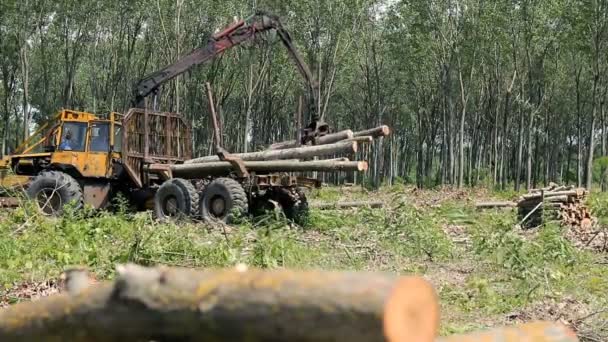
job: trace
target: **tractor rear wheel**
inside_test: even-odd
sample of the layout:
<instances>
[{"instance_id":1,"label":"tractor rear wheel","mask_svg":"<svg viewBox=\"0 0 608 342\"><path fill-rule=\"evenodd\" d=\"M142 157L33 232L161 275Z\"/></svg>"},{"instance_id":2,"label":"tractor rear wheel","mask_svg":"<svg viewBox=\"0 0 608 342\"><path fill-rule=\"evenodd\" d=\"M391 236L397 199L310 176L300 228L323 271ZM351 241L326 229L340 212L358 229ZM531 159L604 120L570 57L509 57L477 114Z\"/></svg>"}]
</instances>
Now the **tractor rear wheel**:
<instances>
[{"instance_id":1,"label":"tractor rear wheel","mask_svg":"<svg viewBox=\"0 0 608 342\"><path fill-rule=\"evenodd\" d=\"M83 195L81 186L73 177L65 173L58 171L43 171L35 177L28 187L26 192L29 198L35 201L39 209L43 214L51 216L58 216L62 214L66 204L71 203L74 205L75 209L79 209L83 207Z\"/></svg>"},{"instance_id":2,"label":"tractor rear wheel","mask_svg":"<svg viewBox=\"0 0 608 342\"><path fill-rule=\"evenodd\" d=\"M156 217L161 220L177 219L194 215L199 201L198 194L192 184L186 180L178 178L174 178L164 182L157 191L154 197L154 209Z\"/></svg>"},{"instance_id":3,"label":"tractor rear wheel","mask_svg":"<svg viewBox=\"0 0 608 342\"><path fill-rule=\"evenodd\" d=\"M237 216L242 215L248 212L248 199L244 189L238 182L230 178L218 178L205 187L200 206L200 213L202 217L206 222L211 223L218 221L227 223L231 223Z\"/></svg>"}]
</instances>

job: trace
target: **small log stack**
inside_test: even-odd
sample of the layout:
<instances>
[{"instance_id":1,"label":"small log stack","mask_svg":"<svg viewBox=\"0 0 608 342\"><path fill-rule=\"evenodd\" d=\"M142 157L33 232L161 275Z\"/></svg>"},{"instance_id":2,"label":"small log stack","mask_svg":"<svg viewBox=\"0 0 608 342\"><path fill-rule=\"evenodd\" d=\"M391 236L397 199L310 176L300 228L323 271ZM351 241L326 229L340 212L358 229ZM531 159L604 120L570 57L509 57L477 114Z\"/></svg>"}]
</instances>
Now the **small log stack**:
<instances>
[{"instance_id":1,"label":"small log stack","mask_svg":"<svg viewBox=\"0 0 608 342\"><path fill-rule=\"evenodd\" d=\"M495 208L517 208L521 226L528 227L535 227L541 224L544 216L560 220L563 225L577 228L588 229L592 226L594 219L589 208L583 203L589 192L583 188L575 188L572 186L558 186L557 184L551 183L548 187L536 189L533 189L527 194L520 196L517 201L495 202L480 202L476 203L476 208L480 209Z\"/></svg>"},{"instance_id":2,"label":"small log stack","mask_svg":"<svg viewBox=\"0 0 608 342\"><path fill-rule=\"evenodd\" d=\"M565 226L580 227L590 227L592 223L592 218L591 213L584 203L585 198L588 194L587 190L583 188L575 188L571 186L558 186L554 183L549 186L544 188L531 190L530 193L521 196L517 202L518 214L523 226L528 227L539 226L542 222L543 217L548 217L560 220Z\"/></svg>"}]
</instances>

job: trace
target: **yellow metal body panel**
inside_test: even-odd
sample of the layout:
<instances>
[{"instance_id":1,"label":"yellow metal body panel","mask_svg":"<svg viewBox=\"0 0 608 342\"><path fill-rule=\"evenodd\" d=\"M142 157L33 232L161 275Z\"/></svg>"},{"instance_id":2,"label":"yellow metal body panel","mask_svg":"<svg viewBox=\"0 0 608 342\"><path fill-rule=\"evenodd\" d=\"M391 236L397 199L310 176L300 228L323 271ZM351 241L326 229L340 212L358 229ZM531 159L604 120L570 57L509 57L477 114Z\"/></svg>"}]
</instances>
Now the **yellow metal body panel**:
<instances>
[{"instance_id":1,"label":"yellow metal body panel","mask_svg":"<svg viewBox=\"0 0 608 342\"><path fill-rule=\"evenodd\" d=\"M10 168L11 160L11 156L6 156L1 159L0 160L0 170L5 169L6 169Z\"/></svg>"},{"instance_id":2,"label":"yellow metal body panel","mask_svg":"<svg viewBox=\"0 0 608 342\"><path fill-rule=\"evenodd\" d=\"M9 174L7 169L0 169L0 188L9 189L19 188L24 186L28 184L30 180L30 176L25 176Z\"/></svg>"},{"instance_id":3,"label":"yellow metal body panel","mask_svg":"<svg viewBox=\"0 0 608 342\"><path fill-rule=\"evenodd\" d=\"M106 178L110 177L112 171L110 162L111 156L109 153L77 152L67 151L62 151L53 153L51 159L51 164L62 165L70 165L80 172L83 177L102 178Z\"/></svg>"}]
</instances>

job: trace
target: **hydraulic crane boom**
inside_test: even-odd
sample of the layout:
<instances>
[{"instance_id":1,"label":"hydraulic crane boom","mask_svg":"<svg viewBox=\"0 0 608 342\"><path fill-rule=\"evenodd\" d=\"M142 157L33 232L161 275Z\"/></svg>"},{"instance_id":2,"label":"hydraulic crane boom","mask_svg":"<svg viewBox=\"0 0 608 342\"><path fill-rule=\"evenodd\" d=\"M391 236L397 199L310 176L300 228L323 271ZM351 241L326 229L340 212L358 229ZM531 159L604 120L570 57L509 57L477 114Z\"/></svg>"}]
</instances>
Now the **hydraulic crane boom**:
<instances>
[{"instance_id":1,"label":"hydraulic crane boom","mask_svg":"<svg viewBox=\"0 0 608 342\"><path fill-rule=\"evenodd\" d=\"M136 85L134 91L134 107L144 108L144 99L151 94L156 94L160 86L179 75L184 73L196 66L210 61L217 57L227 50L253 38L258 34L270 31L275 31L286 48L290 58L304 79L310 97L312 122L304 129L303 142L313 136L323 135L329 131L328 125L321 121L313 106L317 102L318 86L308 67L301 57L293 44L289 33L285 30L277 17L269 14L259 12L246 20L240 20L210 38L206 46L196 49L172 64L141 79Z\"/></svg>"}]
</instances>

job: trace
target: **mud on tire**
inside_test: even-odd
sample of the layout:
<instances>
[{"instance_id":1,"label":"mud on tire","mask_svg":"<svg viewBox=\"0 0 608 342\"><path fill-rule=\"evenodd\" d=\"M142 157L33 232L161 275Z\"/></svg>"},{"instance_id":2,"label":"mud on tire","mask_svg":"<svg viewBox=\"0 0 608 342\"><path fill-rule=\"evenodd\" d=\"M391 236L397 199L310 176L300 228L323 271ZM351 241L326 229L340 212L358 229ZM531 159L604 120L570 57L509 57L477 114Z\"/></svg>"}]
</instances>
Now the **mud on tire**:
<instances>
[{"instance_id":1,"label":"mud on tire","mask_svg":"<svg viewBox=\"0 0 608 342\"><path fill-rule=\"evenodd\" d=\"M42 213L46 215L55 216L62 215L65 204L72 203L77 210L83 207L83 195L81 186L73 177L65 173L58 171L43 171L34 178L26 191L27 196L35 202Z\"/></svg>"},{"instance_id":2,"label":"mud on tire","mask_svg":"<svg viewBox=\"0 0 608 342\"><path fill-rule=\"evenodd\" d=\"M248 213L248 198L242 186L236 181L230 178L217 178L205 187L200 204L200 214L205 221L209 223L220 221L227 223L232 223L236 216Z\"/></svg>"}]
</instances>

